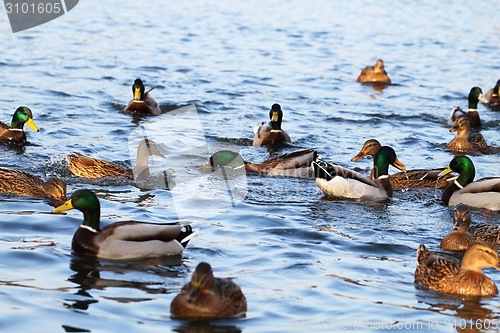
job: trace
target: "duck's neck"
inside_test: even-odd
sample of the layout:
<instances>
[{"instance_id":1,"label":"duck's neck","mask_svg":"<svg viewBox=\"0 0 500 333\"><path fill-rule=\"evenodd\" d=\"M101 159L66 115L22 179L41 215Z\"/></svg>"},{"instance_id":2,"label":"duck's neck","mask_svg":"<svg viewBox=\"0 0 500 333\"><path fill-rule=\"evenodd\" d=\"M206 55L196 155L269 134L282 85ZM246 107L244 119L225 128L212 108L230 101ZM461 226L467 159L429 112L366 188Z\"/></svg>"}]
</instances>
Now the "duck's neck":
<instances>
[{"instance_id":1,"label":"duck's neck","mask_svg":"<svg viewBox=\"0 0 500 333\"><path fill-rule=\"evenodd\" d=\"M278 131L282 130L281 127L281 120L277 120L279 121L272 121L270 122L271 128L271 130L275 130Z\"/></svg>"},{"instance_id":2,"label":"duck's neck","mask_svg":"<svg viewBox=\"0 0 500 333\"><path fill-rule=\"evenodd\" d=\"M471 110L477 110L478 108L478 101L479 103L478 99L472 98L474 99L469 99L468 102L468 108L469 112Z\"/></svg>"},{"instance_id":3,"label":"duck's neck","mask_svg":"<svg viewBox=\"0 0 500 333\"><path fill-rule=\"evenodd\" d=\"M97 231L100 231L100 208L99 206L95 208L83 211L84 219L82 225L86 226L93 229Z\"/></svg>"},{"instance_id":4,"label":"duck's neck","mask_svg":"<svg viewBox=\"0 0 500 333\"><path fill-rule=\"evenodd\" d=\"M475 272L482 273L482 267L478 265L477 264L477 260L472 256L470 252L466 252L463 257L461 264L461 269L469 270Z\"/></svg>"}]
</instances>

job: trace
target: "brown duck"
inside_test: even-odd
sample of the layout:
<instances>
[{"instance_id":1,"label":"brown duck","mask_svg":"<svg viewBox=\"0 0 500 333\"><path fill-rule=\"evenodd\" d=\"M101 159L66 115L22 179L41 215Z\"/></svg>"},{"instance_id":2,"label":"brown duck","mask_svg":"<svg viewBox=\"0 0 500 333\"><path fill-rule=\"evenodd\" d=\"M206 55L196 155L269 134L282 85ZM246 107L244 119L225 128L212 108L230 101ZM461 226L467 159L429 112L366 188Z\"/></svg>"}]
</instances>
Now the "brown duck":
<instances>
[{"instance_id":1,"label":"brown duck","mask_svg":"<svg viewBox=\"0 0 500 333\"><path fill-rule=\"evenodd\" d=\"M479 131L471 132L470 122L467 116L460 116L456 121L454 126L448 131L453 132L457 132L457 135L447 146L448 149L452 150L452 152L461 154L468 153L474 151L487 154L490 153L495 153L500 151L500 149L496 147L488 146L487 142Z\"/></svg>"},{"instance_id":2,"label":"brown duck","mask_svg":"<svg viewBox=\"0 0 500 333\"><path fill-rule=\"evenodd\" d=\"M91 178L114 177L126 177L130 179L142 180L149 175L149 169L148 165L149 157L153 155L163 157L154 141L148 139L144 139L139 144L137 150L136 166L132 169L126 168L111 162L85 156L78 153L73 153L66 156L66 160L68 164L68 168L73 175L80 177Z\"/></svg>"},{"instance_id":3,"label":"brown duck","mask_svg":"<svg viewBox=\"0 0 500 333\"><path fill-rule=\"evenodd\" d=\"M445 169L414 169L404 171L394 174L389 175L389 179L393 188L403 188L426 187L434 187L443 188L447 186L453 175L449 175L446 177L438 179L439 173ZM359 160L367 156L371 156L373 158L380 148L381 146L379 141L375 139L369 139L364 144L359 153L350 160L354 162ZM373 172L373 168L369 177L373 179L374 170Z\"/></svg>"},{"instance_id":4,"label":"brown duck","mask_svg":"<svg viewBox=\"0 0 500 333\"><path fill-rule=\"evenodd\" d=\"M61 179L55 178L51 178L46 181L39 177L26 172L19 170L4 168L0 168L0 192L13 194L19 196L39 197L46 198L52 198L60 200L66 200L66 184Z\"/></svg>"},{"instance_id":5,"label":"brown duck","mask_svg":"<svg viewBox=\"0 0 500 333\"><path fill-rule=\"evenodd\" d=\"M469 209L466 205L458 204L456 208L453 220L454 220L454 231L443 238L441 242L440 247L445 250L456 251L464 251L470 247L474 242L479 240L487 242L497 247L500 247L500 226L484 223L476 224L471 227L471 215Z\"/></svg>"},{"instance_id":6,"label":"brown duck","mask_svg":"<svg viewBox=\"0 0 500 333\"><path fill-rule=\"evenodd\" d=\"M358 76L357 81L363 83L392 83L386 72L384 66L384 61L379 58L374 66L368 66L364 68Z\"/></svg>"},{"instance_id":7,"label":"brown duck","mask_svg":"<svg viewBox=\"0 0 500 333\"><path fill-rule=\"evenodd\" d=\"M170 309L172 316L176 318L187 318L191 319L198 318L211 318L211 319L232 317L244 315L247 310L247 306L246 299L239 286L234 283L231 279L214 277L211 267L207 262L201 262L197 267L192 277L191 281L182 288L180 293L171 302Z\"/></svg>"},{"instance_id":8,"label":"brown duck","mask_svg":"<svg viewBox=\"0 0 500 333\"><path fill-rule=\"evenodd\" d=\"M417 264L415 272L415 283L420 287L442 293L476 296L492 296L498 294L498 290L494 282L481 272L483 268L490 267L500 270L498 252L494 246L485 242L479 242L472 245L465 253L461 262L457 260L433 254L422 244L420 246L417 252Z\"/></svg>"}]
</instances>

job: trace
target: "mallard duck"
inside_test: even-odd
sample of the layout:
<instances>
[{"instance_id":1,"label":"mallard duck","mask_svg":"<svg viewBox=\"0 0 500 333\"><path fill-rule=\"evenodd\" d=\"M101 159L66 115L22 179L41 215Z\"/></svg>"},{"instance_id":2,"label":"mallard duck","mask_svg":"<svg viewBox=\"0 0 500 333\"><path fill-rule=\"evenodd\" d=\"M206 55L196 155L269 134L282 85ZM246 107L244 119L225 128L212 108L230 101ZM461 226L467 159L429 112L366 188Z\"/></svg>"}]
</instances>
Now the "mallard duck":
<instances>
[{"instance_id":1,"label":"mallard duck","mask_svg":"<svg viewBox=\"0 0 500 333\"><path fill-rule=\"evenodd\" d=\"M60 178L51 178L44 182L40 177L31 174L24 171L4 168L0 168L0 193L8 193L20 196L51 198L62 200L66 200L66 185Z\"/></svg>"},{"instance_id":2,"label":"mallard duck","mask_svg":"<svg viewBox=\"0 0 500 333\"><path fill-rule=\"evenodd\" d=\"M443 176L454 171L460 176L447 186L442 195L442 200L445 205L451 206L455 206L461 203L473 207L485 208L492 210L500 210L500 177L492 177L484 178L474 181L475 173L475 168L471 159L467 156L455 156L447 168L440 173L439 177Z\"/></svg>"},{"instance_id":3,"label":"mallard duck","mask_svg":"<svg viewBox=\"0 0 500 333\"><path fill-rule=\"evenodd\" d=\"M432 254L422 243L417 251L417 266L415 272L415 283L423 288L443 293L477 296L492 296L497 294L498 290L494 282L489 278L483 274L482 269L488 267L492 267L499 270L499 257L497 251L491 244L484 242L478 242L471 246L465 253L461 262L457 260L434 254Z\"/></svg>"},{"instance_id":4,"label":"mallard duck","mask_svg":"<svg viewBox=\"0 0 500 333\"><path fill-rule=\"evenodd\" d=\"M190 319L203 318L217 319L230 317L243 316L247 310L247 306L246 299L239 286L228 278L218 278L214 277L211 267L207 262L202 262L198 264L190 282L184 285L180 292L172 301L170 307L170 311L173 317L178 318L188 318Z\"/></svg>"},{"instance_id":5,"label":"mallard duck","mask_svg":"<svg viewBox=\"0 0 500 333\"><path fill-rule=\"evenodd\" d=\"M392 83L386 72L384 66L384 61L379 58L374 66L368 66L364 68L358 76L357 81L363 83L371 83L369 82L378 83Z\"/></svg>"},{"instance_id":6,"label":"mallard duck","mask_svg":"<svg viewBox=\"0 0 500 333\"><path fill-rule=\"evenodd\" d=\"M470 122L471 128L476 128L481 127L481 121L477 110L479 101L483 102L487 102L486 98L483 95L481 88L476 86L471 89L468 98L468 111L464 112L460 107L453 108L448 119L448 125L452 126L455 125L456 120L461 116L466 115Z\"/></svg>"},{"instance_id":7,"label":"mallard duck","mask_svg":"<svg viewBox=\"0 0 500 333\"><path fill-rule=\"evenodd\" d=\"M391 183L392 188L404 188L427 187L432 187L443 188L447 186L450 181L454 176L450 174L440 178L437 177L440 172L444 170L444 169L419 169L407 170L389 175L389 179ZM380 148L381 146L380 142L375 139L369 139L364 144L359 153L350 160L354 162L359 160L367 156L371 156L373 158ZM373 168L369 177L373 179L374 170L373 172Z\"/></svg>"},{"instance_id":8,"label":"mallard duck","mask_svg":"<svg viewBox=\"0 0 500 333\"><path fill-rule=\"evenodd\" d=\"M98 199L92 191L85 189L75 191L69 200L64 204L54 209L51 213L60 213L74 208L80 210L84 217L82 223L73 236L72 245L73 253L105 259L132 259L182 254L193 232L192 227L188 225L147 223L139 222L117 222L100 229L100 204Z\"/></svg>"},{"instance_id":9,"label":"mallard duck","mask_svg":"<svg viewBox=\"0 0 500 333\"><path fill-rule=\"evenodd\" d=\"M498 247L500 246L500 226L484 223L474 224L471 228L471 215L468 207L464 205L460 204L455 207L454 224L454 231L443 238L441 244L441 248L445 250L458 251L464 251L473 244L477 240L488 242Z\"/></svg>"},{"instance_id":10,"label":"mallard duck","mask_svg":"<svg viewBox=\"0 0 500 333\"><path fill-rule=\"evenodd\" d=\"M314 170L318 187L328 196L349 198L379 200L385 200L392 196L392 188L388 176L388 166L392 165L400 170L405 170L405 166L397 159L396 154L392 148L387 146L382 146L375 155L374 160L374 180L354 171L318 159L312 163Z\"/></svg>"},{"instance_id":11,"label":"mallard duck","mask_svg":"<svg viewBox=\"0 0 500 333\"><path fill-rule=\"evenodd\" d=\"M476 131L473 133L470 132L470 122L467 116L460 116L456 121L454 126L448 131L453 132L457 132L457 136L453 140L448 143L447 148L451 150L455 153L467 153L473 150L482 153L490 153L497 149L494 147L489 147L486 141L480 132Z\"/></svg>"},{"instance_id":12,"label":"mallard duck","mask_svg":"<svg viewBox=\"0 0 500 333\"><path fill-rule=\"evenodd\" d=\"M149 169L148 165L149 157L153 155L161 157L165 157L159 150L155 142L149 139L143 139L139 144L137 149L136 166L132 169L126 168L110 162L85 156L78 153L73 153L66 156L66 160L68 164L68 168L73 175L80 177L92 178L113 177L118 177L122 176L130 179L141 180L145 178L149 175Z\"/></svg>"},{"instance_id":13,"label":"mallard duck","mask_svg":"<svg viewBox=\"0 0 500 333\"><path fill-rule=\"evenodd\" d=\"M440 248L444 250L455 251L464 251L474 244L475 240L473 236L469 233L469 229L471 220L470 212L466 206L462 205L457 205L453 219L454 223L453 232L447 235L442 239L440 244Z\"/></svg>"},{"instance_id":14,"label":"mallard duck","mask_svg":"<svg viewBox=\"0 0 500 333\"><path fill-rule=\"evenodd\" d=\"M155 88L153 86L149 91L145 92L145 87L141 79L136 79L132 86L133 98L124 109L124 111L127 111L140 114L159 115L161 114L161 110L157 103L149 93Z\"/></svg>"},{"instance_id":15,"label":"mallard duck","mask_svg":"<svg viewBox=\"0 0 500 333\"><path fill-rule=\"evenodd\" d=\"M23 129L25 123L34 131L38 132L39 130L34 122L32 112L28 107L22 106L15 111L10 126L0 121L0 143L9 143L22 144L26 142L26 135Z\"/></svg>"},{"instance_id":16,"label":"mallard duck","mask_svg":"<svg viewBox=\"0 0 500 333\"><path fill-rule=\"evenodd\" d=\"M488 105L494 110L497 111L500 107L500 81L499 79L493 89L488 90L485 96L486 100L488 101Z\"/></svg>"},{"instance_id":17,"label":"mallard duck","mask_svg":"<svg viewBox=\"0 0 500 333\"><path fill-rule=\"evenodd\" d=\"M318 155L314 149L306 149L304 150L296 151L276 156L257 164L244 161L239 153L228 150L222 150L215 153L209 158L209 164L213 171L218 167L230 166L234 169L244 166L247 173L255 173L260 175L298 177L313 177L313 170L311 165Z\"/></svg>"},{"instance_id":18,"label":"mallard duck","mask_svg":"<svg viewBox=\"0 0 500 333\"><path fill-rule=\"evenodd\" d=\"M281 129L281 125L283 116L283 112L279 104L273 104L271 109L269 113L270 121L267 123L262 121L262 125L254 129L254 134L253 146L278 145L284 143L291 143L291 140L289 136L285 131Z\"/></svg>"}]
</instances>

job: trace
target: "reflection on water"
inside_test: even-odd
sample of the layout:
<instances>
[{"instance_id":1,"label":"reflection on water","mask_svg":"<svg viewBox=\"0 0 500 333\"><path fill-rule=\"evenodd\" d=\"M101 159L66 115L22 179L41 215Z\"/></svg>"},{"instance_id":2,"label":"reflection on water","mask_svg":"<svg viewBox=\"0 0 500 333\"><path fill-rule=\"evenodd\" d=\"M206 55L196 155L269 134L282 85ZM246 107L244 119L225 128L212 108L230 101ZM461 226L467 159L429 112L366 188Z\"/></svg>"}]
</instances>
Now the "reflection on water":
<instances>
[{"instance_id":1,"label":"reflection on water","mask_svg":"<svg viewBox=\"0 0 500 333\"><path fill-rule=\"evenodd\" d=\"M492 310L488 308L489 304L479 297L467 297L452 295L430 295L427 293L417 294L418 302L427 306L423 310L436 312L446 316L439 320L442 325L450 325L458 332L482 332L485 330L494 329L496 330L500 328L500 324L498 321L498 317Z\"/></svg>"}]
</instances>

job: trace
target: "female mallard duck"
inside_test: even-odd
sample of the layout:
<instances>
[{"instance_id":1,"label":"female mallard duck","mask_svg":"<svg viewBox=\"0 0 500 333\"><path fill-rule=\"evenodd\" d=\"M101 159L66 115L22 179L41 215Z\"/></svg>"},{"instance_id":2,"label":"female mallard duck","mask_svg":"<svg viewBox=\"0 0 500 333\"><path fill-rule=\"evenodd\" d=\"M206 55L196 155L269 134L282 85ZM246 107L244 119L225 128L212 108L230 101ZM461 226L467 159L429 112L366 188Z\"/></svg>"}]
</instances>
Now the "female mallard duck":
<instances>
[{"instance_id":1,"label":"female mallard duck","mask_svg":"<svg viewBox=\"0 0 500 333\"><path fill-rule=\"evenodd\" d=\"M484 208L492 210L500 210L500 177L492 177L484 178L474 181L475 173L475 168L471 159L466 156L456 156L451 161L448 167L439 174L440 177L454 171L459 174L459 177L449 184L443 192L442 196L442 200L445 205L451 206L455 206L461 203L473 207Z\"/></svg>"},{"instance_id":2,"label":"female mallard duck","mask_svg":"<svg viewBox=\"0 0 500 333\"><path fill-rule=\"evenodd\" d=\"M494 282L489 278L483 274L482 269L488 267L492 267L499 270L499 257L497 251L491 244L484 242L478 242L471 246L465 253L461 262L431 253L422 243L417 252L417 266L415 272L415 283L423 288L442 293L476 296L492 296L497 294L498 290Z\"/></svg>"},{"instance_id":3,"label":"female mallard duck","mask_svg":"<svg viewBox=\"0 0 500 333\"><path fill-rule=\"evenodd\" d=\"M392 188L404 188L427 187L432 187L443 188L447 186L450 180L450 178L455 177L451 174L438 179L438 174L444 169L415 169L411 170L407 170L389 175L389 179L391 183ZM373 158L382 145L376 139L369 139L364 144L359 153L350 160L354 162L359 160L367 156L371 156ZM373 179L374 170L373 172L373 168L369 177Z\"/></svg>"},{"instance_id":4,"label":"female mallard duck","mask_svg":"<svg viewBox=\"0 0 500 333\"><path fill-rule=\"evenodd\" d=\"M486 98L483 95L481 88L476 86L471 89L468 98L468 111L464 112L461 108L457 107L452 109L448 121L448 125L452 126L455 125L456 120L461 116L466 115L470 122L471 128L477 128L481 127L481 121L477 110L479 101L483 102L487 102Z\"/></svg>"},{"instance_id":5,"label":"female mallard duck","mask_svg":"<svg viewBox=\"0 0 500 333\"><path fill-rule=\"evenodd\" d=\"M470 123L469 119L465 116L460 116L456 121L454 126L448 131L453 132L457 132L457 136L449 143L448 142L447 148L451 150L455 153L467 153L473 150L482 153L489 153L497 151L496 147L490 147L487 143L484 138L479 131L472 133L470 131Z\"/></svg>"},{"instance_id":6,"label":"female mallard duck","mask_svg":"<svg viewBox=\"0 0 500 333\"><path fill-rule=\"evenodd\" d=\"M384 61L379 58L374 66L368 66L364 68L358 76L357 81L363 83L371 83L369 82L378 83L392 83L386 72L384 66Z\"/></svg>"},{"instance_id":7,"label":"female mallard duck","mask_svg":"<svg viewBox=\"0 0 500 333\"><path fill-rule=\"evenodd\" d=\"M391 147L386 146L382 146L375 155L374 160L374 180L363 175L340 166L328 163L319 159L313 163L314 170L318 187L328 196L350 198L360 199L383 200L387 199L392 196L392 187L388 177L388 166L392 165L400 170L405 170L405 165L398 160L394 151Z\"/></svg>"},{"instance_id":8,"label":"female mallard duck","mask_svg":"<svg viewBox=\"0 0 500 333\"><path fill-rule=\"evenodd\" d=\"M441 248L445 250L458 251L464 251L471 246L474 242L478 240L487 242L498 247L500 246L500 226L484 223L475 224L471 229L471 215L468 207L459 203L456 207L454 218L454 231L443 238L441 242Z\"/></svg>"},{"instance_id":9,"label":"female mallard duck","mask_svg":"<svg viewBox=\"0 0 500 333\"><path fill-rule=\"evenodd\" d=\"M313 177L313 170L311 165L318 155L314 149L306 149L304 150L296 151L273 157L258 164L247 162L244 161L239 153L228 150L222 150L215 153L209 158L209 164L213 171L218 167L230 166L234 169L244 166L246 172L262 175L275 176L297 177L304 178Z\"/></svg>"},{"instance_id":10,"label":"female mallard duck","mask_svg":"<svg viewBox=\"0 0 500 333\"><path fill-rule=\"evenodd\" d=\"M183 226L179 225L135 222L117 222L100 229L100 204L98 199L92 191L84 189L75 191L67 202L53 210L53 213L58 213L75 208L83 212L84 220L73 236L72 245L73 252L80 255L91 256L106 259L132 259L173 255L182 253L189 240L193 231L190 225Z\"/></svg>"},{"instance_id":11,"label":"female mallard duck","mask_svg":"<svg viewBox=\"0 0 500 333\"><path fill-rule=\"evenodd\" d=\"M474 244L475 240L473 236L469 233L469 229L471 221L471 217L470 212L465 205L457 205L453 219L454 223L453 232L447 235L442 239L440 244L440 248L444 250L455 251L464 251Z\"/></svg>"},{"instance_id":12,"label":"female mallard duck","mask_svg":"<svg viewBox=\"0 0 500 333\"><path fill-rule=\"evenodd\" d=\"M25 123L33 130L37 132L39 131L33 120L33 116L31 111L28 107L20 106L15 112L12 119L10 126L0 121L0 143L11 143L22 144L26 142L26 135L23 129Z\"/></svg>"},{"instance_id":13,"label":"female mallard duck","mask_svg":"<svg viewBox=\"0 0 500 333\"><path fill-rule=\"evenodd\" d=\"M136 166L132 169L126 168L113 163L102 160L84 156L77 153L73 153L66 156L66 160L68 164L68 168L73 175L80 177L92 178L113 177L118 177L123 176L129 179L142 180L149 175L149 166L148 168L149 157L153 155L161 157L165 157L159 150L154 141L148 139L144 139L139 144L137 149Z\"/></svg>"},{"instance_id":14,"label":"female mallard duck","mask_svg":"<svg viewBox=\"0 0 500 333\"><path fill-rule=\"evenodd\" d=\"M8 193L20 196L51 198L62 200L66 200L66 184L61 180L57 178L51 178L45 182L39 177L20 170L9 169L5 168L0 168L0 193Z\"/></svg>"},{"instance_id":15,"label":"female mallard duck","mask_svg":"<svg viewBox=\"0 0 500 333\"><path fill-rule=\"evenodd\" d=\"M488 90L485 96L485 97L488 102L488 104L492 110L497 111L499 111L500 107L500 81L499 79L493 89Z\"/></svg>"},{"instance_id":16,"label":"female mallard duck","mask_svg":"<svg viewBox=\"0 0 500 333\"><path fill-rule=\"evenodd\" d=\"M269 123L263 122L261 126L257 127L254 131L254 135L253 146L278 145L284 143L291 143L291 140L289 136L285 131L281 129L281 125L283 116L283 112L279 104L273 104L269 114L270 119Z\"/></svg>"},{"instance_id":17,"label":"female mallard duck","mask_svg":"<svg viewBox=\"0 0 500 333\"><path fill-rule=\"evenodd\" d=\"M133 94L133 98L124 109L124 111L128 111L134 113L154 115L161 115L161 110L157 103L149 93L154 89L154 87L149 90L145 93L145 87L141 79L136 79L132 87Z\"/></svg>"},{"instance_id":18,"label":"female mallard duck","mask_svg":"<svg viewBox=\"0 0 500 333\"><path fill-rule=\"evenodd\" d=\"M198 264L190 282L185 284L180 293L171 302L170 309L172 316L176 318L205 319L209 318L213 319L243 316L247 310L247 306L246 299L239 286L228 278L218 278L214 277L211 267L207 262L202 262Z\"/></svg>"}]
</instances>

